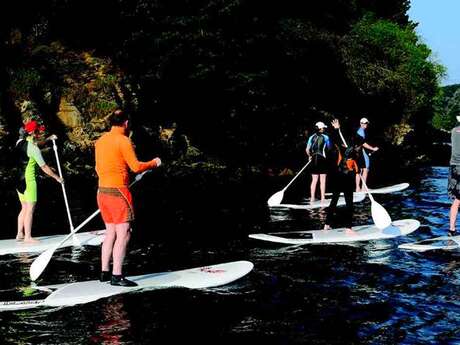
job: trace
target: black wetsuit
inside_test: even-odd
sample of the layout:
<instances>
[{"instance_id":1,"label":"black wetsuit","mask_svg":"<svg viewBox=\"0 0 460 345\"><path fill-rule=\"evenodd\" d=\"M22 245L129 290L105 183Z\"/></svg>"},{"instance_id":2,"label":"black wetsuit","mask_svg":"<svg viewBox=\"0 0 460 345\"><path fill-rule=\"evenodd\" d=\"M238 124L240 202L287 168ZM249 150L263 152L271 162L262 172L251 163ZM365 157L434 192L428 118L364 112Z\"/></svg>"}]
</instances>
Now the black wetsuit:
<instances>
[{"instance_id":1,"label":"black wetsuit","mask_svg":"<svg viewBox=\"0 0 460 345\"><path fill-rule=\"evenodd\" d=\"M328 175L328 185L333 195L329 206L327 209L327 213L326 224L331 225L337 210L337 203L341 193L343 191L346 204L344 226L348 228L352 228L353 212L353 195L355 184L356 170L347 166L347 160L356 160L358 157L358 153L352 148L354 147L345 148L339 136L338 130L336 130L331 134L332 145L335 149L333 154L331 156L332 160L330 162L330 171Z\"/></svg>"}]
</instances>

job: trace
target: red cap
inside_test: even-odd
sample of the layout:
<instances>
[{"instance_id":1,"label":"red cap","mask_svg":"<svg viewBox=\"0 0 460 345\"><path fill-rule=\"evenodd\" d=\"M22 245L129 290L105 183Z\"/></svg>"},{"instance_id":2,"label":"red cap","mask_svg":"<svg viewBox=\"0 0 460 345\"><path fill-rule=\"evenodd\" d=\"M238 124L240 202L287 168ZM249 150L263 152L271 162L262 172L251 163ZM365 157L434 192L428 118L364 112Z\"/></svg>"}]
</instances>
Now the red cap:
<instances>
[{"instance_id":1,"label":"red cap","mask_svg":"<svg viewBox=\"0 0 460 345\"><path fill-rule=\"evenodd\" d=\"M44 132L45 130L45 126L43 125L39 125L37 121L33 120L31 120L24 124L24 129L29 135L37 130L41 132Z\"/></svg>"}]
</instances>

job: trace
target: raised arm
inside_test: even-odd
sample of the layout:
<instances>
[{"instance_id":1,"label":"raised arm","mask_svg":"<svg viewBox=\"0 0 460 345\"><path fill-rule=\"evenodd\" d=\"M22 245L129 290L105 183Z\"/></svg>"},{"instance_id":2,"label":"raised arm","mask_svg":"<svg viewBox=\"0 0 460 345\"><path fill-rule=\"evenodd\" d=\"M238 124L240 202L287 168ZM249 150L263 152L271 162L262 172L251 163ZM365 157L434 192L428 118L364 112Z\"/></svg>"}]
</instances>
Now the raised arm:
<instances>
[{"instance_id":1,"label":"raised arm","mask_svg":"<svg viewBox=\"0 0 460 345\"><path fill-rule=\"evenodd\" d=\"M332 143L334 143L339 146L342 147L346 147L346 145L343 141L340 135L340 124L338 119L333 119L335 120L332 120L331 124L334 129L331 134Z\"/></svg>"}]
</instances>

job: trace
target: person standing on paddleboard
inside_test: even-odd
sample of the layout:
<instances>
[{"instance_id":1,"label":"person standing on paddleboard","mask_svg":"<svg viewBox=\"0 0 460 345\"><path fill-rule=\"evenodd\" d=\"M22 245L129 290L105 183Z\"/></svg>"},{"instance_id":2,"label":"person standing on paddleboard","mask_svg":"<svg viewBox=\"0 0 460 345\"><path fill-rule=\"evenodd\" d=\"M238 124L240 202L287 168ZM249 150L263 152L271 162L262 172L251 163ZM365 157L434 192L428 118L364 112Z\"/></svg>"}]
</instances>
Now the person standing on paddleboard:
<instances>
[{"instance_id":1,"label":"person standing on paddleboard","mask_svg":"<svg viewBox=\"0 0 460 345\"><path fill-rule=\"evenodd\" d=\"M38 167L45 173L60 183L63 183L63 179L54 172L45 162L37 143L49 140L57 139L57 135L52 135L44 140L45 127L34 120L29 120L20 130L20 137L16 143L15 148L19 163L16 186L17 193L21 204L21 209L18 215L17 222L17 233L16 240L26 243L36 243L40 241L33 238L31 234L34 213L37 202L37 183L36 179Z\"/></svg>"},{"instance_id":2,"label":"person standing on paddleboard","mask_svg":"<svg viewBox=\"0 0 460 345\"><path fill-rule=\"evenodd\" d=\"M324 226L324 230L330 230L333 219L336 213L338 200L340 195L343 191L346 204L345 219L344 221L347 231L352 231L353 209L353 193L355 185L355 177L359 172L357 162L358 157L363 144L362 138L358 135L354 136L350 146L345 146L347 145L341 137L339 120L335 119L331 122L334 130L331 136L331 142L335 150L331 152L331 160L329 178L329 185L333 194L331 200L329 207L327 209L326 222Z\"/></svg>"},{"instance_id":3,"label":"person standing on paddleboard","mask_svg":"<svg viewBox=\"0 0 460 345\"><path fill-rule=\"evenodd\" d=\"M131 223L134 219L132 197L128 187L129 181L128 169L136 174L160 166L162 161L158 157L146 162L141 162L137 159L132 142L127 136L129 125L129 116L121 110L115 110L110 117L111 130L100 137L95 144L96 171L99 179L98 185L97 200L106 229L105 237L101 251L101 263L102 267L100 281L110 281L111 285L122 286L136 286L137 284L125 278L122 273L122 267L131 233ZM111 258L113 262L112 274L110 278L109 266Z\"/></svg>"},{"instance_id":4,"label":"person standing on paddleboard","mask_svg":"<svg viewBox=\"0 0 460 345\"><path fill-rule=\"evenodd\" d=\"M324 132L327 127L323 122L320 121L315 124L316 131L317 132L310 136L307 142L306 152L311 162L312 160L310 169L312 177L310 188L310 203L315 201L316 188L319 177L320 184L321 202L325 201L327 166L326 156L327 152L330 148L330 141L328 136Z\"/></svg>"},{"instance_id":5,"label":"person standing on paddleboard","mask_svg":"<svg viewBox=\"0 0 460 345\"><path fill-rule=\"evenodd\" d=\"M361 179L359 175L360 173L364 181L367 185L367 180L369 172L370 166L370 153L367 152L367 150L375 152L380 148L372 146L367 143L367 129L369 124L369 120L363 116L360 121L360 127L356 132L363 140L363 147L360 153L360 156L357 162L359 169L359 174L356 175L356 192L362 191L364 187L361 184Z\"/></svg>"},{"instance_id":6,"label":"person standing on paddleboard","mask_svg":"<svg viewBox=\"0 0 460 345\"><path fill-rule=\"evenodd\" d=\"M448 181L448 193L449 197L453 200L450 210L450 225L448 234L452 236L457 234L456 229L456 222L458 213L458 209L460 205L460 116L456 116L457 124L451 131L451 153L449 174Z\"/></svg>"}]
</instances>

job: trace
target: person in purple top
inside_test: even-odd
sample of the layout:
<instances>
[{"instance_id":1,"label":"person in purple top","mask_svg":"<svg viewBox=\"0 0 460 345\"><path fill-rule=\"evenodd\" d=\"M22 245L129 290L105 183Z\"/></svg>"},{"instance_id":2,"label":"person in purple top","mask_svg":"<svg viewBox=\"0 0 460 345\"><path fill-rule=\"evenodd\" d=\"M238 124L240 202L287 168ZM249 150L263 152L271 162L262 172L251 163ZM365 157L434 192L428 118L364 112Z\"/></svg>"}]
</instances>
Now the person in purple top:
<instances>
[{"instance_id":1,"label":"person in purple top","mask_svg":"<svg viewBox=\"0 0 460 345\"><path fill-rule=\"evenodd\" d=\"M320 121L315 124L316 129L316 133L310 136L307 142L306 152L311 162L310 170L312 175L312 181L310 187L310 202L315 201L316 187L319 179L320 183L321 201L325 201L326 181L326 176L328 168L328 163L326 159L327 152L330 148L330 141L329 136L324 133L324 132L327 127L323 122Z\"/></svg>"}]
</instances>

